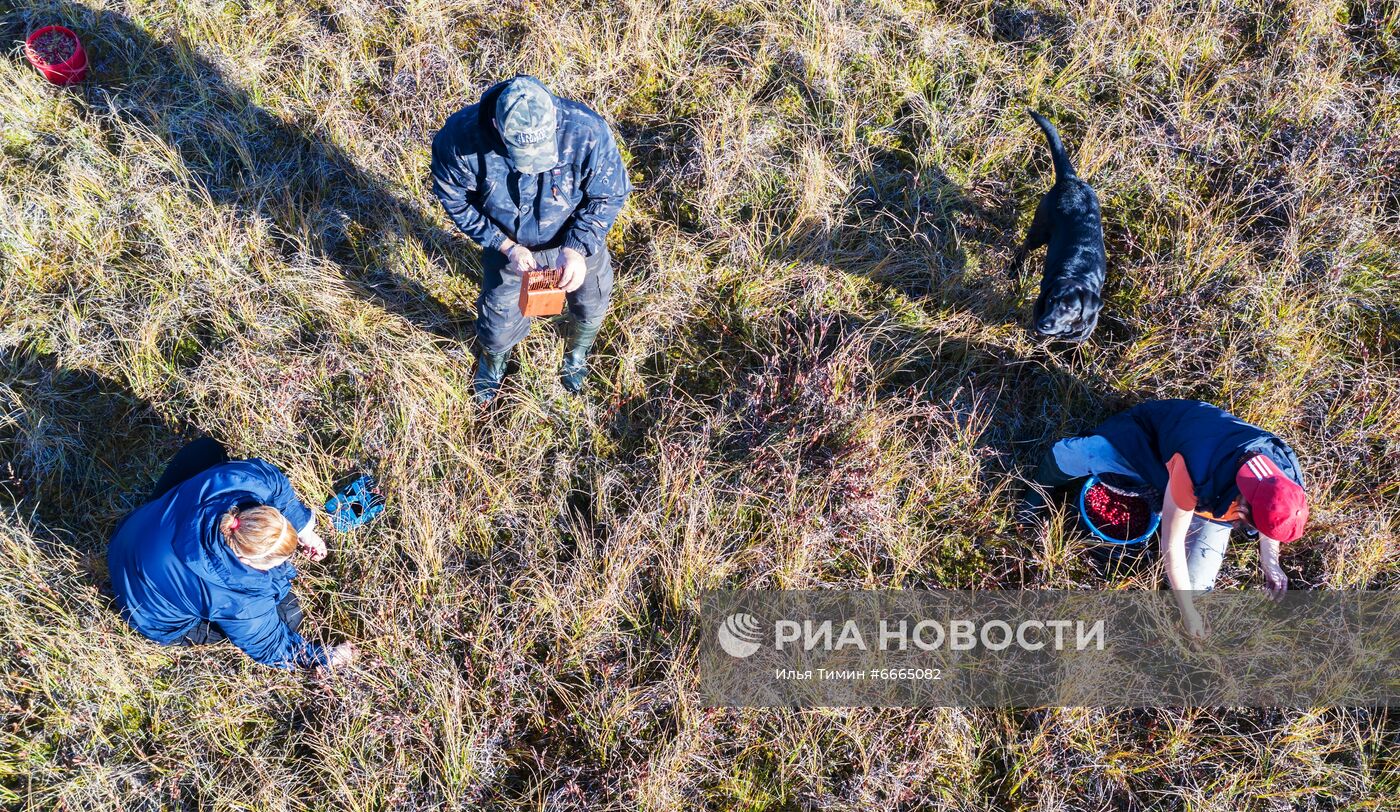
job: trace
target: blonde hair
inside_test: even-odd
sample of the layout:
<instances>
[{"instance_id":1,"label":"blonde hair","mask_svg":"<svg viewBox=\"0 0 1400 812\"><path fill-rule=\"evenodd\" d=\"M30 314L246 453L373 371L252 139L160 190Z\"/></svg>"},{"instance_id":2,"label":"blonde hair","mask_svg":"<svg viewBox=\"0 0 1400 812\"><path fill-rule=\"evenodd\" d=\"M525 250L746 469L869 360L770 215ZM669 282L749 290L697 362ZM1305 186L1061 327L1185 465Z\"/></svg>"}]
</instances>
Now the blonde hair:
<instances>
[{"instance_id":1,"label":"blonde hair","mask_svg":"<svg viewBox=\"0 0 1400 812\"><path fill-rule=\"evenodd\" d=\"M255 564L289 557L297 549L298 539L296 531L288 520L275 508L266 505L243 509L234 508L224 515L220 522L220 529L226 541L238 556L248 562Z\"/></svg>"}]
</instances>

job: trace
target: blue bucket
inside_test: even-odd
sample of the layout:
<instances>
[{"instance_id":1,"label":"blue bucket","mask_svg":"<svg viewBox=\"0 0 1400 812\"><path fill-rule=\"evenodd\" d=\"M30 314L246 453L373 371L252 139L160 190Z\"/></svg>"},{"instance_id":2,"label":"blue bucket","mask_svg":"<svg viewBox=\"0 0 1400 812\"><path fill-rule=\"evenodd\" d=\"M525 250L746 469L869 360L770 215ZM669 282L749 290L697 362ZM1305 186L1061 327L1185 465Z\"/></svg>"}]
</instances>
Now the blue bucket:
<instances>
[{"instance_id":1,"label":"blue bucket","mask_svg":"<svg viewBox=\"0 0 1400 812\"><path fill-rule=\"evenodd\" d=\"M1078 501L1081 518L1086 528L1097 538L1107 543L1117 545L1132 545L1145 542L1156 532L1160 525L1161 516L1159 511L1151 511L1148 529L1139 537L1129 540L1118 539L1110 536L1101 531L1094 523L1088 514L1085 503L1085 497L1089 489L1100 482L1099 476L1090 476L1086 481L1080 492Z\"/></svg>"},{"instance_id":2,"label":"blue bucket","mask_svg":"<svg viewBox=\"0 0 1400 812\"><path fill-rule=\"evenodd\" d=\"M325 505L325 509L330 515L334 526L338 532L345 533L367 524L384 512L385 502L373 477L366 474L356 478L328 500Z\"/></svg>"}]
</instances>

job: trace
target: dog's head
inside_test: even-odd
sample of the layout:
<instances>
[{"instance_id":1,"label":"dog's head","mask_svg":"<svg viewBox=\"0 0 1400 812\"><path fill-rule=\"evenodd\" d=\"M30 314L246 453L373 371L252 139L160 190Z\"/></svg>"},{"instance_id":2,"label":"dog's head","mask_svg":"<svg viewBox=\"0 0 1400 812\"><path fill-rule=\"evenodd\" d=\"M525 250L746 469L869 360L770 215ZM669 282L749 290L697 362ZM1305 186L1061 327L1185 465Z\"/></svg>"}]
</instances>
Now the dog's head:
<instances>
[{"instance_id":1,"label":"dog's head","mask_svg":"<svg viewBox=\"0 0 1400 812\"><path fill-rule=\"evenodd\" d=\"M1039 336L1066 341L1081 342L1089 338L1095 328L1102 305L1099 291L1081 282L1071 280L1043 288L1033 310L1032 328Z\"/></svg>"}]
</instances>

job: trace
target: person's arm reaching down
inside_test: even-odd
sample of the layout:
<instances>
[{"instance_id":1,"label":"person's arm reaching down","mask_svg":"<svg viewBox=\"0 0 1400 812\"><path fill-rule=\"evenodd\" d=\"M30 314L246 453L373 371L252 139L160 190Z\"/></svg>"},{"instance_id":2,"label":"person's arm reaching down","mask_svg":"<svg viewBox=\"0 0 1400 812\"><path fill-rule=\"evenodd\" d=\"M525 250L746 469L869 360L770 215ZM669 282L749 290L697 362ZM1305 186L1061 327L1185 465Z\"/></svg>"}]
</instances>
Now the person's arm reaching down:
<instances>
[{"instance_id":1,"label":"person's arm reaching down","mask_svg":"<svg viewBox=\"0 0 1400 812\"><path fill-rule=\"evenodd\" d=\"M256 661L262 664L286 669L327 665L330 661L329 652L321 645L307 641L297 633L290 630L277 613L275 605L269 602L269 610L257 616L249 618L216 618L215 621L234 644Z\"/></svg>"},{"instance_id":2,"label":"person's arm reaching down","mask_svg":"<svg viewBox=\"0 0 1400 812\"><path fill-rule=\"evenodd\" d=\"M1176 505L1169 489L1164 498L1160 536L1161 554L1165 565L1167 578L1182 617L1184 628L1193 637L1204 637L1206 633L1204 622L1193 603L1189 571L1186 560L1185 540L1192 518L1192 513Z\"/></svg>"},{"instance_id":3,"label":"person's arm reaching down","mask_svg":"<svg viewBox=\"0 0 1400 812\"><path fill-rule=\"evenodd\" d=\"M314 530L314 513L296 495L291 483L283 472L273 464L258 458L251 458L241 463L252 467L254 474L252 482L254 493L263 504L276 508L292 525L299 533L309 526Z\"/></svg>"},{"instance_id":4,"label":"person's arm reaching down","mask_svg":"<svg viewBox=\"0 0 1400 812\"><path fill-rule=\"evenodd\" d=\"M498 250L507 254L507 248L515 244L508 241L505 234L482 212L477 203L478 182L472 171L464 171L454 148L454 139L449 127L444 127L433 139L431 170L434 191L448 216L461 231L485 250Z\"/></svg>"},{"instance_id":5,"label":"person's arm reaching down","mask_svg":"<svg viewBox=\"0 0 1400 812\"><path fill-rule=\"evenodd\" d=\"M1194 606L1192 596L1192 585L1186 559L1185 541L1193 516L1192 511L1177 504L1172 488L1168 487L1163 503L1161 527L1159 533L1159 543L1168 581L1179 609L1187 633L1193 637L1202 638L1206 636L1206 628L1203 620Z\"/></svg>"},{"instance_id":6,"label":"person's arm reaching down","mask_svg":"<svg viewBox=\"0 0 1400 812\"><path fill-rule=\"evenodd\" d=\"M611 132L605 125L600 125L602 133L583 167L580 188L583 195L582 202L575 212L562 247L588 258L604 249L607 235L631 190L627 170Z\"/></svg>"},{"instance_id":7,"label":"person's arm reaching down","mask_svg":"<svg viewBox=\"0 0 1400 812\"><path fill-rule=\"evenodd\" d=\"M1259 537L1259 560L1261 572L1267 589L1275 600L1281 600L1288 589L1288 580L1279 563L1280 542L1260 532Z\"/></svg>"},{"instance_id":8,"label":"person's arm reaching down","mask_svg":"<svg viewBox=\"0 0 1400 812\"><path fill-rule=\"evenodd\" d=\"M256 494L262 502L277 509L296 529L301 547L312 561L319 561L327 557L328 547L315 531L315 513L297 497L290 482L282 471L267 461L254 458L241 463L252 467L258 482Z\"/></svg>"}]
</instances>

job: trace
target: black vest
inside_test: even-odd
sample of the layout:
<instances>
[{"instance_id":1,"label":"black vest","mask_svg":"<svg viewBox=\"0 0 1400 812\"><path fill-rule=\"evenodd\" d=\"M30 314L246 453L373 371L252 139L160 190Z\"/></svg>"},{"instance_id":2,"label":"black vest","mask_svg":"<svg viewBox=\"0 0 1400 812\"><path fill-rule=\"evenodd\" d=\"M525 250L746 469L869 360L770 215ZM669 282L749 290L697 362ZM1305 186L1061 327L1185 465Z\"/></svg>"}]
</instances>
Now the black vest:
<instances>
[{"instance_id":1,"label":"black vest","mask_svg":"<svg viewBox=\"0 0 1400 812\"><path fill-rule=\"evenodd\" d=\"M1212 405L1195 400L1159 400L1145 402L1105 421L1093 433L1105 437L1143 479L1165 494L1169 477L1165 464L1177 453L1181 454L1192 480L1198 503L1197 509L1219 517L1240 497L1235 475L1249 454L1262 453L1270 457L1287 476L1302 487L1303 483L1301 467L1293 450L1279 438Z\"/></svg>"}]
</instances>

